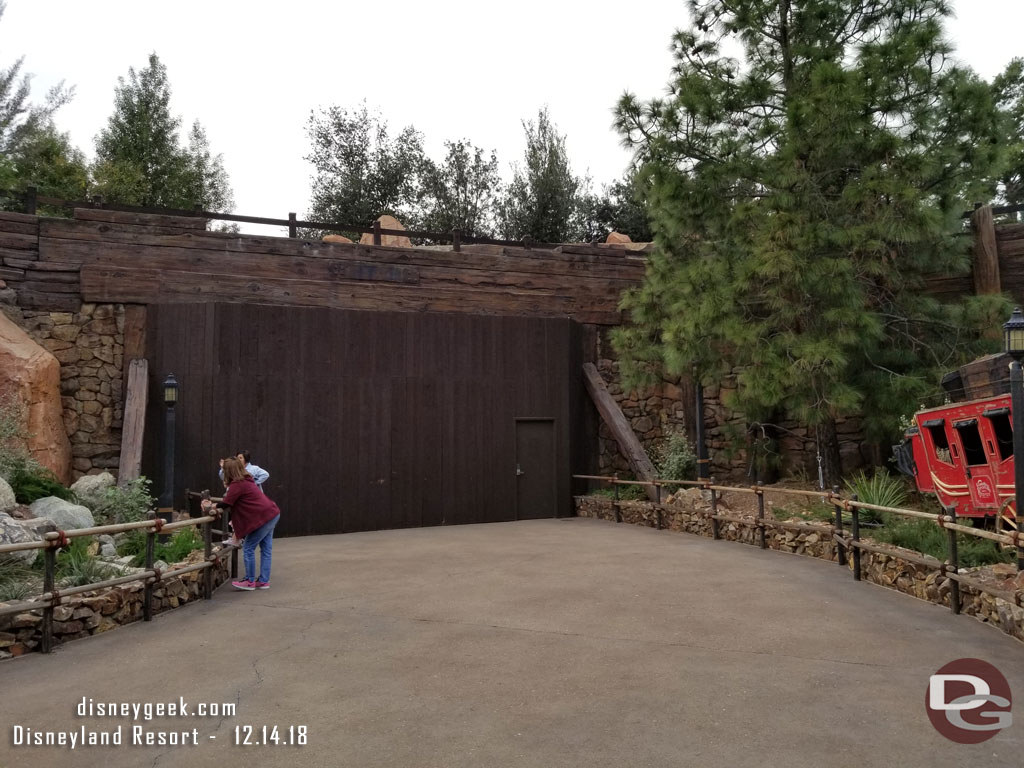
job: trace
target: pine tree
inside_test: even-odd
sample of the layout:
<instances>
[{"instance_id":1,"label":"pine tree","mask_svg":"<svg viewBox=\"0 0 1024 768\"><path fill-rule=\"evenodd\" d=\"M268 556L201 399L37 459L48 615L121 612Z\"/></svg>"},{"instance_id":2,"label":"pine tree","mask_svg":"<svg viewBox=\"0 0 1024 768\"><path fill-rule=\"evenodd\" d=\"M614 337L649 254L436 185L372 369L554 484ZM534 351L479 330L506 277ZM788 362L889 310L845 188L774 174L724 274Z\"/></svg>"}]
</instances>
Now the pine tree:
<instances>
[{"instance_id":1,"label":"pine tree","mask_svg":"<svg viewBox=\"0 0 1024 768\"><path fill-rule=\"evenodd\" d=\"M171 90L166 67L154 53L149 56L148 66L137 72L130 67L127 81L121 77L115 92L115 109L96 141L96 162L93 169L97 192L109 202L140 206L191 209L197 206L226 206L230 211L231 195L228 179L220 156L211 157L204 132L197 122L191 133L192 147L182 147L179 135L181 119L173 114L170 107Z\"/></svg>"},{"instance_id":2,"label":"pine tree","mask_svg":"<svg viewBox=\"0 0 1024 768\"><path fill-rule=\"evenodd\" d=\"M1004 132L1007 156L1007 163L999 182L999 192L1004 202L1013 205L1024 203L1024 58L1014 58L994 83L1004 121Z\"/></svg>"},{"instance_id":3,"label":"pine tree","mask_svg":"<svg viewBox=\"0 0 1024 768\"><path fill-rule=\"evenodd\" d=\"M978 330L995 328L1004 318L1005 305L1000 297L974 297L945 305L926 294L926 276L966 270L968 242L955 234L967 202L981 193L999 157L999 124L991 86L952 62L941 24L949 13L945 0L690 0L691 27L673 37L674 73L666 99L641 103L627 93L618 105L617 122L625 141L635 149L653 183L648 200L658 247L644 285L626 298L634 322L616 335L616 345L634 382L653 366L683 374L695 364L705 382L720 380L736 366L739 372L733 405L752 423L773 423L786 413L814 429L830 483L839 476L839 457L835 426L837 417L862 413L870 439L890 437L898 416L914 408L944 370L983 347Z\"/></svg>"}]
</instances>

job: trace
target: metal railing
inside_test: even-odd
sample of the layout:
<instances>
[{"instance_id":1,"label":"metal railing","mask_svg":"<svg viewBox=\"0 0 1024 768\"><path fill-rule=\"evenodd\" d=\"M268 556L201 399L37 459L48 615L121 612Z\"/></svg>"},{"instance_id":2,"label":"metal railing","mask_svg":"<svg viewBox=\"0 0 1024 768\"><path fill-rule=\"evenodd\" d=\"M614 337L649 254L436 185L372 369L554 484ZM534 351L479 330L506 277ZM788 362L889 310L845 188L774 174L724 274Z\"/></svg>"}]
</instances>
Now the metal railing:
<instances>
[{"instance_id":1,"label":"metal railing","mask_svg":"<svg viewBox=\"0 0 1024 768\"><path fill-rule=\"evenodd\" d=\"M819 491L765 487L760 483L753 486L731 486L716 484L714 479L691 481L662 480L642 481L621 480L617 476L573 475L573 479L608 482L614 487L614 522L622 523L619 486L656 486L657 502L637 502L656 505L656 528L661 529L665 526L661 498L661 488L668 486L694 487L709 493L709 510L696 512L710 519L712 539L721 539L720 522L728 522L757 528L758 547L767 549L766 528L830 533L836 546L838 562L845 567L849 551L854 580L861 581L861 552L865 551L898 558L914 564L938 570L940 574L950 579L950 609L955 615L961 612L961 586L966 586L1022 607L1021 593L998 589L963 574L960 568L957 534L964 534L1016 548L1018 568L1024 556L1024 538L1018 529L1004 534L959 524L955 515L929 513L903 508L882 506L859 501L855 495L849 498L842 497L837 486L830 491ZM885 546L861 540L860 510L869 510L932 522L946 533L947 560L943 561L924 554L892 546ZM779 521L765 515L765 493L818 498L834 508L833 525ZM721 514L718 509L721 494L727 492L757 495L757 512L754 519ZM843 512L850 514L849 536L844 530Z\"/></svg>"},{"instance_id":2,"label":"metal railing","mask_svg":"<svg viewBox=\"0 0 1024 768\"><path fill-rule=\"evenodd\" d=\"M41 650L46 654L53 650L53 623L54 609L70 596L138 581L144 581L143 610L143 621L151 621L153 612L153 589L164 580L196 571L203 571L202 598L211 600L213 593L213 569L226 554L233 553L232 575L237 575L237 549L233 547L213 551L213 535L220 532L213 528L213 523L221 518L221 510L216 508L213 514L172 522L155 517L143 521L48 532L38 541L0 545L0 555L22 551L43 550L44 556L43 593L37 596L0 606L0 616L42 610ZM61 588L56 585L57 551L76 538L121 533L142 529L146 534L145 557L142 571L84 585ZM204 546L204 558L202 562L163 570L154 567L156 536L194 526L202 526ZM221 500L206 494L188 492L189 496Z\"/></svg>"}]
</instances>

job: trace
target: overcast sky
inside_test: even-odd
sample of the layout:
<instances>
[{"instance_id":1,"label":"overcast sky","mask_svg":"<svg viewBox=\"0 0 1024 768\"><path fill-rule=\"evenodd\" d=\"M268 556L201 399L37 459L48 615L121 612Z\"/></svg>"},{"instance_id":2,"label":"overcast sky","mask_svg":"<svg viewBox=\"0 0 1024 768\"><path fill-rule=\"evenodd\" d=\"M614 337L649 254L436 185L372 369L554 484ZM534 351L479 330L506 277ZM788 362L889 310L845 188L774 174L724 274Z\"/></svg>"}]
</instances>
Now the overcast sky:
<instances>
[{"instance_id":1,"label":"overcast sky","mask_svg":"<svg viewBox=\"0 0 1024 768\"><path fill-rule=\"evenodd\" d=\"M0 67L24 54L24 71L34 73L33 92L37 98L62 79L77 89L73 102L57 113L57 124L91 157L94 139L112 111L114 87L130 66L141 69L154 50L168 67L173 109L187 127L197 118L207 130L212 150L223 154L235 196L237 213L282 218L307 211L310 169L305 125L311 110L332 104L355 106L362 100L379 109L395 133L410 122L425 135L428 153L439 159L446 139L466 138L485 149L496 149L504 177L526 148L521 123L544 105L563 134L576 172L588 172L598 188L620 176L629 160L610 124L613 105L627 88L645 99L663 93L673 63L667 49L674 29L687 24L684 0L463 2L459 0L366 2L190 0L156 3L139 0L9 0L0 27ZM1024 55L1024 0L953 0L957 16L949 30L961 58L987 79L997 74L1014 55Z\"/></svg>"}]
</instances>

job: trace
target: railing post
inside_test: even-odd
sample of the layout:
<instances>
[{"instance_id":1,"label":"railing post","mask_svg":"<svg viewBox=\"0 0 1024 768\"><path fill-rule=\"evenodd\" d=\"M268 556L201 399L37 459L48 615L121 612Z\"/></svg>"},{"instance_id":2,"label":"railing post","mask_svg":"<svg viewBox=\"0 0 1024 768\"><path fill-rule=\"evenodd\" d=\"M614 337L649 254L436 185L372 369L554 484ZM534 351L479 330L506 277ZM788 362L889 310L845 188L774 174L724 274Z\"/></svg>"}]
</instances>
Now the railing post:
<instances>
[{"instance_id":1,"label":"railing post","mask_svg":"<svg viewBox=\"0 0 1024 768\"><path fill-rule=\"evenodd\" d=\"M842 506L834 501L835 513L835 525L834 532L838 537L842 538L843 533L842 512ZM844 567L846 566L846 549L844 545L838 541L836 541L838 563ZM833 497L838 498L840 489L838 485L832 487Z\"/></svg>"},{"instance_id":2,"label":"railing post","mask_svg":"<svg viewBox=\"0 0 1024 768\"><path fill-rule=\"evenodd\" d=\"M203 523L204 547L204 559L208 566L204 569L203 594L204 599L208 600L212 598L213 590L213 554L212 535L213 520Z\"/></svg>"},{"instance_id":3,"label":"railing post","mask_svg":"<svg viewBox=\"0 0 1024 768\"><path fill-rule=\"evenodd\" d=\"M238 575L238 557L239 547L232 547L231 560L231 579L237 579ZM223 518L224 522L223 529L226 536L231 529L229 524L230 522L230 508L226 508L223 513Z\"/></svg>"},{"instance_id":4,"label":"railing post","mask_svg":"<svg viewBox=\"0 0 1024 768\"><path fill-rule=\"evenodd\" d=\"M293 239L297 237L297 216L295 212L290 212L288 215L288 237Z\"/></svg>"},{"instance_id":5,"label":"railing post","mask_svg":"<svg viewBox=\"0 0 1024 768\"><path fill-rule=\"evenodd\" d=\"M146 534L146 545L144 566L144 570L148 571L153 569L156 532L155 524L152 529L147 529ZM151 621L152 617L152 604L153 588L154 580L150 577L146 577L144 589L143 612L144 621Z\"/></svg>"},{"instance_id":6,"label":"railing post","mask_svg":"<svg viewBox=\"0 0 1024 768\"><path fill-rule=\"evenodd\" d=\"M949 557L949 567L947 570L952 573L954 577L950 579L950 607L953 614L959 614L961 611L961 604L960 583L955 577L959 571L958 545L957 532L952 529L947 529ZM956 520L955 506L948 512L954 524Z\"/></svg>"},{"instance_id":7,"label":"railing post","mask_svg":"<svg viewBox=\"0 0 1024 768\"><path fill-rule=\"evenodd\" d=\"M50 603L43 611L42 634L42 652L51 653L53 645L53 622L54 604L53 595L55 588L55 576L57 544L56 540L50 540L44 552L44 593L49 593L51 597Z\"/></svg>"},{"instance_id":8,"label":"railing post","mask_svg":"<svg viewBox=\"0 0 1024 768\"><path fill-rule=\"evenodd\" d=\"M717 505L717 492L713 487L709 487L710 492L711 514L711 527L713 540L719 540L720 538L719 521L714 517L718 514ZM714 485L714 478L710 478L710 485Z\"/></svg>"},{"instance_id":9,"label":"railing post","mask_svg":"<svg viewBox=\"0 0 1024 768\"><path fill-rule=\"evenodd\" d=\"M765 509L763 485L763 481L757 481L757 491L758 511L757 513L758 523L759 545L761 549L766 549L765 521Z\"/></svg>"},{"instance_id":10,"label":"railing post","mask_svg":"<svg viewBox=\"0 0 1024 768\"><path fill-rule=\"evenodd\" d=\"M461 252L461 232L456 230L452 232L452 236L453 252Z\"/></svg>"},{"instance_id":11,"label":"railing post","mask_svg":"<svg viewBox=\"0 0 1024 768\"><path fill-rule=\"evenodd\" d=\"M622 523L620 504L620 499L618 481L617 475L615 475L612 480L614 492L614 499L613 504L615 523Z\"/></svg>"},{"instance_id":12,"label":"railing post","mask_svg":"<svg viewBox=\"0 0 1024 768\"><path fill-rule=\"evenodd\" d=\"M37 214L37 200L38 194L36 186L30 184L26 189L24 196L25 213L33 215Z\"/></svg>"},{"instance_id":13,"label":"railing post","mask_svg":"<svg viewBox=\"0 0 1024 768\"><path fill-rule=\"evenodd\" d=\"M861 550L858 544L860 531L859 510L855 505L851 509L852 520L851 533L851 541L853 565L853 575L855 580L861 581ZM855 493L851 498L852 501L856 501L858 497Z\"/></svg>"},{"instance_id":14,"label":"railing post","mask_svg":"<svg viewBox=\"0 0 1024 768\"><path fill-rule=\"evenodd\" d=\"M381 246L382 242L381 227L380 220L374 221L372 226L373 232L373 244L376 246Z\"/></svg>"},{"instance_id":15,"label":"railing post","mask_svg":"<svg viewBox=\"0 0 1024 768\"><path fill-rule=\"evenodd\" d=\"M656 496L656 526L658 530L663 530L663 517L661 505L662 493L662 487L660 483L655 482Z\"/></svg>"}]
</instances>

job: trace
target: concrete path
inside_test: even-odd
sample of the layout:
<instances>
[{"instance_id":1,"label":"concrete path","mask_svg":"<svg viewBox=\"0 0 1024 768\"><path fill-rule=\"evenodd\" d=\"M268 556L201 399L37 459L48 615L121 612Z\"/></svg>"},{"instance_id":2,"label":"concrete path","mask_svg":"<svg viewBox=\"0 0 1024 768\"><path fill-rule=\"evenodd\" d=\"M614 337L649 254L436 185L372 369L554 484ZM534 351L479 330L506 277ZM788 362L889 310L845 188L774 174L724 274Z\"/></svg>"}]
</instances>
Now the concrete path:
<instances>
[{"instance_id":1,"label":"concrete path","mask_svg":"<svg viewBox=\"0 0 1024 768\"><path fill-rule=\"evenodd\" d=\"M1024 701L1024 646L975 620L878 587L856 583L838 566L742 545L591 520L573 519L394 531L276 541L272 590L245 594L222 588L213 600L62 647L51 656L33 655L0 664L0 768L231 765L393 767L723 766L1020 766L1024 747L1024 711L1013 726L982 746L956 746L935 733L923 711L928 676L953 659L974 655L997 665ZM122 730L124 745L67 748L12 745L16 726L38 730ZM142 705L185 700L189 716L145 719L75 715L82 699ZM133 725L147 732L195 731L199 746L130 746ZM263 744L263 726L277 726L280 739L305 729L306 746ZM199 717L198 706L219 703L237 704L235 717ZM234 746L248 724L258 745Z\"/></svg>"}]
</instances>

